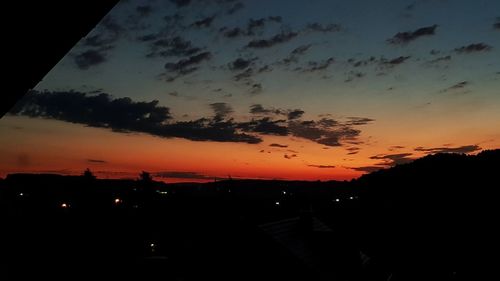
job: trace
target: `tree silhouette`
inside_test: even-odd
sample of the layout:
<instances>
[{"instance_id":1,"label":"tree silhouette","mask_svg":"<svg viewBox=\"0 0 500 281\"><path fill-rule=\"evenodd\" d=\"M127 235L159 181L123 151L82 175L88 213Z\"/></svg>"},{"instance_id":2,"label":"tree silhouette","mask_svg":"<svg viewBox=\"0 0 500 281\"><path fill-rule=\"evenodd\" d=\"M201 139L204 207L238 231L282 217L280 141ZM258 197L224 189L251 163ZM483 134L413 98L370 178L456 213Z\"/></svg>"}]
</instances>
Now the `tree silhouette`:
<instances>
[{"instance_id":1,"label":"tree silhouette","mask_svg":"<svg viewBox=\"0 0 500 281\"><path fill-rule=\"evenodd\" d=\"M139 175L139 179L142 183L146 184L150 184L153 180L152 177L150 173L145 171L141 171L143 172Z\"/></svg>"},{"instance_id":2,"label":"tree silhouette","mask_svg":"<svg viewBox=\"0 0 500 281\"><path fill-rule=\"evenodd\" d=\"M83 175L84 178L88 180L92 180L96 178L96 177L91 171L88 167L84 172Z\"/></svg>"}]
</instances>

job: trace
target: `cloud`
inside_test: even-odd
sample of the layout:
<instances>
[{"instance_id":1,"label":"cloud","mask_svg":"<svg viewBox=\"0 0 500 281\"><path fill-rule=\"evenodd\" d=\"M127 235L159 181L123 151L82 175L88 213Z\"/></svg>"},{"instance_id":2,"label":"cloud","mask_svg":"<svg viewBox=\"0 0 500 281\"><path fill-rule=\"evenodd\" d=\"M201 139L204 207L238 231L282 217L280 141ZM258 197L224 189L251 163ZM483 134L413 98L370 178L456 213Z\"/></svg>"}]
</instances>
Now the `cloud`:
<instances>
[{"instance_id":1,"label":"cloud","mask_svg":"<svg viewBox=\"0 0 500 281\"><path fill-rule=\"evenodd\" d=\"M255 94L260 94L263 90L262 84L258 83L254 83L253 85L252 83L250 90L250 94L257 95Z\"/></svg>"},{"instance_id":2,"label":"cloud","mask_svg":"<svg viewBox=\"0 0 500 281\"><path fill-rule=\"evenodd\" d=\"M335 124L327 125L320 120L318 121L292 121L288 122L288 128L292 136L298 137L310 140L315 142L321 144L328 146L341 146L341 141L347 139L353 139L360 135L360 131L350 126L344 125L339 123Z\"/></svg>"},{"instance_id":3,"label":"cloud","mask_svg":"<svg viewBox=\"0 0 500 281\"><path fill-rule=\"evenodd\" d=\"M257 58L249 59L238 58L229 64L229 66L231 70L241 70L246 68L252 64L252 62Z\"/></svg>"},{"instance_id":4,"label":"cloud","mask_svg":"<svg viewBox=\"0 0 500 281\"><path fill-rule=\"evenodd\" d=\"M446 92L450 91L459 90L464 88L470 84L468 81L461 81L447 88L440 91L441 92Z\"/></svg>"},{"instance_id":5,"label":"cloud","mask_svg":"<svg viewBox=\"0 0 500 281\"><path fill-rule=\"evenodd\" d=\"M294 109L296 110L293 110L289 112L288 112L287 116L289 120L297 119L301 117L303 117L301 116L305 113L304 111L299 109Z\"/></svg>"},{"instance_id":6,"label":"cloud","mask_svg":"<svg viewBox=\"0 0 500 281\"><path fill-rule=\"evenodd\" d=\"M117 23L112 16L106 16L93 32L88 36L83 39L80 46L84 49L76 53L73 57L74 62L79 69L84 70L88 69L93 66L101 64L107 61L108 52L114 48L116 43L124 32L124 28Z\"/></svg>"},{"instance_id":7,"label":"cloud","mask_svg":"<svg viewBox=\"0 0 500 281\"><path fill-rule=\"evenodd\" d=\"M285 153L284 158L289 159L293 159L291 158L299 157L295 154L291 154L291 155L286 154Z\"/></svg>"},{"instance_id":8,"label":"cloud","mask_svg":"<svg viewBox=\"0 0 500 281\"><path fill-rule=\"evenodd\" d=\"M212 23L215 18L215 16L210 16L212 17L207 17L200 20L196 21L190 25L192 26L200 28L205 27L210 27Z\"/></svg>"},{"instance_id":9,"label":"cloud","mask_svg":"<svg viewBox=\"0 0 500 281\"><path fill-rule=\"evenodd\" d=\"M359 117L349 117L346 119L350 120L346 122L346 125L365 125L375 121L374 119Z\"/></svg>"},{"instance_id":10,"label":"cloud","mask_svg":"<svg viewBox=\"0 0 500 281\"><path fill-rule=\"evenodd\" d=\"M151 42L149 46L151 51L145 57L167 57L178 56L176 57L185 56L191 56L201 51L202 49L198 47L192 45L191 41L186 40L179 36L177 36L170 38L157 39L159 36L150 34L139 38L139 40L147 41L154 40L154 42Z\"/></svg>"},{"instance_id":11,"label":"cloud","mask_svg":"<svg viewBox=\"0 0 500 281\"><path fill-rule=\"evenodd\" d=\"M310 44L306 44L308 45L302 45L298 47L293 50L292 50L291 54L294 55L301 55L305 53L312 45Z\"/></svg>"},{"instance_id":12,"label":"cloud","mask_svg":"<svg viewBox=\"0 0 500 281\"><path fill-rule=\"evenodd\" d=\"M294 32L282 32L268 39L259 39L253 40L248 43L246 47L251 48L268 48L273 46L277 44L284 43L289 41L298 35L298 33Z\"/></svg>"},{"instance_id":13,"label":"cloud","mask_svg":"<svg viewBox=\"0 0 500 281\"><path fill-rule=\"evenodd\" d=\"M137 14L138 13L141 17L145 17L150 15L152 11L152 10L151 6L147 5L140 5L136 7Z\"/></svg>"},{"instance_id":14,"label":"cloud","mask_svg":"<svg viewBox=\"0 0 500 281\"><path fill-rule=\"evenodd\" d=\"M191 0L171 0L169 1L173 3L178 7L182 7L186 6L190 4Z\"/></svg>"},{"instance_id":15,"label":"cloud","mask_svg":"<svg viewBox=\"0 0 500 281\"><path fill-rule=\"evenodd\" d=\"M94 159L87 159L86 161L90 163L95 163L100 164L98 163L103 164L108 162L104 160Z\"/></svg>"},{"instance_id":16,"label":"cloud","mask_svg":"<svg viewBox=\"0 0 500 281\"><path fill-rule=\"evenodd\" d=\"M463 54L467 54L477 52L491 51L492 47L484 43L477 43L475 44L471 44L466 46L458 47L460 48L455 48L455 52Z\"/></svg>"},{"instance_id":17,"label":"cloud","mask_svg":"<svg viewBox=\"0 0 500 281\"><path fill-rule=\"evenodd\" d=\"M222 120L233 112L233 110L227 103L221 102L217 102L219 103L214 103L210 104L210 106L214 112L215 114L215 119L218 120Z\"/></svg>"},{"instance_id":18,"label":"cloud","mask_svg":"<svg viewBox=\"0 0 500 281\"><path fill-rule=\"evenodd\" d=\"M373 56L370 57L366 59L360 60L356 60L353 58L348 59L347 62L353 66L353 67L357 67L366 66L372 63L376 62L376 58Z\"/></svg>"},{"instance_id":19,"label":"cloud","mask_svg":"<svg viewBox=\"0 0 500 281\"><path fill-rule=\"evenodd\" d=\"M499 16L496 20L496 23L493 24L493 28L499 30L500 30L500 18Z\"/></svg>"},{"instance_id":20,"label":"cloud","mask_svg":"<svg viewBox=\"0 0 500 281\"><path fill-rule=\"evenodd\" d=\"M222 31L224 36L228 38L233 38L241 36L246 35L245 31L238 27L233 28L228 30L227 28L223 28L219 31Z\"/></svg>"},{"instance_id":21,"label":"cloud","mask_svg":"<svg viewBox=\"0 0 500 281\"><path fill-rule=\"evenodd\" d=\"M232 7L231 7L227 10L226 14L231 15L240 10L244 8L244 4L240 2L235 3Z\"/></svg>"},{"instance_id":22,"label":"cloud","mask_svg":"<svg viewBox=\"0 0 500 281\"><path fill-rule=\"evenodd\" d=\"M467 146L453 147L442 147L430 148L418 147L414 149L415 151L424 152L428 154L441 153L470 153L478 151L480 151L482 148L477 145L465 145Z\"/></svg>"},{"instance_id":23,"label":"cloud","mask_svg":"<svg viewBox=\"0 0 500 281\"><path fill-rule=\"evenodd\" d=\"M360 167L352 167L348 168L350 169L363 172L370 173L376 171L377 171L384 168L385 167L377 166L362 166Z\"/></svg>"},{"instance_id":24,"label":"cloud","mask_svg":"<svg viewBox=\"0 0 500 281\"><path fill-rule=\"evenodd\" d=\"M260 119L254 119L247 122L240 122L238 128L245 132L262 133L260 134L270 135L285 136L289 134L289 131L286 125L285 120L273 120L269 117L265 117Z\"/></svg>"},{"instance_id":25,"label":"cloud","mask_svg":"<svg viewBox=\"0 0 500 281\"><path fill-rule=\"evenodd\" d=\"M323 32L337 32L341 30L341 25L337 24L329 24L325 25L318 23L311 23L307 25L307 29L312 31Z\"/></svg>"},{"instance_id":26,"label":"cloud","mask_svg":"<svg viewBox=\"0 0 500 281\"><path fill-rule=\"evenodd\" d=\"M216 119L202 118L190 121L173 121L168 107L159 106L158 101L144 102L135 102L128 98L112 98L109 94L90 95L78 92L41 92L31 91L11 110L10 114L55 119L73 123L83 124L94 127L106 128L120 133L138 132L166 138L176 137L196 141L242 142L255 144L263 141L257 136L241 133L237 128L239 124L231 120L223 121Z\"/></svg>"},{"instance_id":27,"label":"cloud","mask_svg":"<svg viewBox=\"0 0 500 281\"><path fill-rule=\"evenodd\" d=\"M411 56L401 56L388 60L384 58L383 57L380 61L381 64L388 66L393 66L401 64L408 60Z\"/></svg>"},{"instance_id":28,"label":"cloud","mask_svg":"<svg viewBox=\"0 0 500 281\"><path fill-rule=\"evenodd\" d=\"M393 44L406 44L420 37L434 35L437 27L439 26L437 25L433 25L431 26L423 27L416 30L415 31L399 32L396 34L391 38L387 40L388 43Z\"/></svg>"},{"instance_id":29,"label":"cloud","mask_svg":"<svg viewBox=\"0 0 500 281\"><path fill-rule=\"evenodd\" d=\"M287 146L289 145L284 145L276 143L273 143L268 146L272 147L285 148L289 147Z\"/></svg>"},{"instance_id":30,"label":"cloud","mask_svg":"<svg viewBox=\"0 0 500 281\"><path fill-rule=\"evenodd\" d=\"M144 102L134 101L127 97L123 98L114 98L106 93L92 94L73 91L63 92L46 92L31 91L24 96L8 114L53 119L95 127L106 128L116 132L125 133L138 132L160 137L169 138L175 137L195 141L240 142L255 144L262 142L262 136L268 135L283 136L291 136L308 140L327 146L342 146L343 142L350 143L356 141L361 132L356 126L368 124L374 120L368 118L354 117L349 118L345 121L340 121L325 117L318 120L301 121L302 109L287 110L268 108L255 104L250 107L251 114L267 116L236 121L231 116L233 109L229 104L221 102L208 104L213 111L215 116L186 121L174 120L170 113L170 107L160 106L158 101ZM283 117L289 117L290 112L293 118L289 119Z\"/></svg>"},{"instance_id":31,"label":"cloud","mask_svg":"<svg viewBox=\"0 0 500 281\"><path fill-rule=\"evenodd\" d=\"M90 49L92 50L88 50L81 52L74 57L74 61L79 69L85 70L90 68L92 66L98 65L105 62L107 60L106 55L104 52L98 50Z\"/></svg>"},{"instance_id":32,"label":"cloud","mask_svg":"<svg viewBox=\"0 0 500 281\"><path fill-rule=\"evenodd\" d=\"M247 34L250 35L254 35L256 29L264 27L266 19L265 18L255 19L251 19L253 18L249 19L247 26Z\"/></svg>"},{"instance_id":33,"label":"cloud","mask_svg":"<svg viewBox=\"0 0 500 281\"><path fill-rule=\"evenodd\" d=\"M292 50L290 54L280 62L277 64L282 63L288 65L292 63L297 63L299 59L299 57L306 53L308 49L313 45L310 44L306 44L308 45L302 45Z\"/></svg>"},{"instance_id":34,"label":"cloud","mask_svg":"<svg viewBox=\"0 0 500 281\"><path fill-rule=\"evenodd\" d=\"M448 62L451 61L452 57L449 55L445 56L439 57L438 58L431 60L426 63L430 64L436 64L444 62Z\"/></svg>"},{"instance_id":35,"label":"cloud","mask_svg":"<svg viewBox=\"0 0 500 281\"><path fill-rule=\"evenodd\" d=\"M202 174L197 172L183 171L159 171L161 172L156 172L152 173L152 177L169 178L186 179L207 180L212 180L217 178L213 177Z\"/></svg>"},{"instance_id":36,"label":"cloud","mask_svg":"<svg viewBox=\"0 0 500 281\"><path fill-rule=\"evenodd\" d=\"M281 23L282 21L282 17L280 16L269 16L268 19L270 21L276 22L277 23Z\"/></svg>"},{"instance_id":37,"label":"cloud","mask_svg":"<svg viewBox=\"0 0 500 281\"><path fill-rule=\"evenodd\" d=\"M298 119L302 117L302 116L305 112L304 111L300 109L288 110L272 108L265 108L260 104L254 104L250 106L250 113L257 115L277 115L286 116L288 120Z\"/></svg>"},{"instance_id":38,"label":"cloud","mask_svg":"<svg viewBox=\"0 0 500 281\"><path fill-rule=\"evenodd\" d=\"M186 59L182 59L174 63L166 63L164 67L168 73L173 73L176 75L169 79L174 79L180 76L188 74L198 69L197 65L201 63L202 61L209 60L212 56L210 52L205 52L195 55L191 56Z\"/></svg>"},{"instance_id":39,"label":"cloud","mask_svg":"<svg viewBox=\"0 0 500 281\"><path fill-rule=\"evenodd\" d=\"M308 66L300 69L303 72L312 72L324 70L328 68L329 66L335 62L335 58L331 57L327 59L322 61L316 62L318 61L310 61L308 64Z\"/></svg>"},{"instance_id":40,"label":"cloud","mask_svg":"<svg viewBox=\"0 0 500 281\"><path fill-rule=\"evenodd\" d=\"M104 92L97 95L89 95L85 93L71 91L69 92L44 92L30 91L10 112L15 115L23 115L33 117L42 117L61 120L76 123L81 123L97 127L104 127L119 131L132 131L139 130L142 126L147 127L159 125L172 118L168 107L158 106L158 101L144 102L135 102L128 98L113 98Z\"/></svg>"},{"instance_id":41,"label":"cloud","mask_svg":"<svg viewBox=\"0 0 500 281\"><path fill-rule=\"evenodd\" d=\"M313 164L307 166L312 167L326 169L331 169L337 167L333 165L311 165Z\"/></svg>"},{"instance_id":42,"label":"cloud","mask_svg":"<svg viewBox=\"0 0 500 281\"><path fill-rule=\"evenodd\" d=\"M253 114L265 114L263 115L274 114L279 115L284 114L282 110L281 109L269 108L265 108L260 104L254 104L250 106L250 110L249 112Z\"/></svg>"},{"instance_id":43,"label":"cloud","mask_svg":"<svg viewBox=\"0 0 500 281\"><path fill-rule=\"evenodd\" d=\"M253 69L251 68L247 68L246 70L240 73L235 75L233 78L235 81L245 80L251 77L252 77L253 73Z\"/></svg>"},{"instance_id":44,"label":"cloud","mask_svg":"<svg viewBox=\"0 0 500 281\"><path fill-rule=\"evenodd\" d=\"M390 166L408 163L414 160L414 159L408 157L412 155L412 153L400 153L398 154L378 155L370 157L370 159L373 159L386 160L385 163L380 164L382 165L388 165Z\"/></svg>"}]
</instances>

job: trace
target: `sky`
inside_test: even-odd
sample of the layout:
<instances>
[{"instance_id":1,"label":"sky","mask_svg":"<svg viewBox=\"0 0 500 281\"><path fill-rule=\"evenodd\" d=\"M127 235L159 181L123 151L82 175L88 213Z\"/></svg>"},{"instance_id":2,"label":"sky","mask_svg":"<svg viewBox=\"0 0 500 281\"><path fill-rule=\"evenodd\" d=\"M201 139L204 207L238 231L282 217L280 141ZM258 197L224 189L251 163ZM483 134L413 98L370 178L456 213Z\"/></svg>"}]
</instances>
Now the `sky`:
<instances>
[{"instance_id":1,"label":"sky","mask_svg":"<svg viewBox=\"0 0 500 281\"><path fill-rule=\"evenodd\" d=\"M17 172L80 174L87 168L100 178L136 178L141 171L148 171L158 180L169 182L206 181L228 178L307 180L350 180L372 171L402 164L425 155L442 152L473 153L500 147L500 0L409 0L349 1L319 0L300 1L186 0L154 1L122 0L5 116L0 121L0 177Z\"/></svg>"}]
</instances>

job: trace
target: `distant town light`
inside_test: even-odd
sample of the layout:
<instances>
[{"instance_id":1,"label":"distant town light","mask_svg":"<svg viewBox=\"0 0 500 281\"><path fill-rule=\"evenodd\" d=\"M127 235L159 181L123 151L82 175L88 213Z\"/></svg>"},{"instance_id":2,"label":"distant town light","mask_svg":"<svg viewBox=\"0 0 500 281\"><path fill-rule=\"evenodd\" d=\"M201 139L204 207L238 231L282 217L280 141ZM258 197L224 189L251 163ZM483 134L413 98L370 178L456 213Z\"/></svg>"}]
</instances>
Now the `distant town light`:
<instances>
[{"instance_id":1,"label":"distant town light","mask_svg":"<svg viewBox=\"0 0 500 281\"><path fill-rule=\"evenodd\" d=\"M348 198L351 200L353 200L355 198L352 196Z\"/></svg>"},{"instance_id":2,"label":"distant town light","mask_svg":"<svg viewBox=\"0 0 500 281\"><path fill-rule=\"evenodd\" d=\"M20 192L22 193L19 193L19 196L24 196L24 193Z\"/></svg>"},{"instance_id":3,"label":"distant town light","mask_svg":"<svg viewBox=\"0 0 500 281\"><path fill-rule=\"evenodd\" d=\"M282 194L285 195L288 193L286 191L282 191Z\"/></svg>"},{"instance_id":4,"label":"distant town light","mask_svg":"<svg viewBox=\"0 0 500 281\"><path fill-rule=\"evenodd\" d=\"M117 205L122 203L122 200L120 198L116 198L114 201L115 204Z\"/></svg>"},{"instance_id":5,"label":"distant town light","mask_svg":"<svg viewBox=\"0 0 500 281\"><path fill-rule=\"evenodd\" d=\"M280 205L280 203L281 202L277 201L276 200L275 205Z\"/></svg>"},{"instance_id":6,"label":"distant town light","mask_svg":"<svg viewBox=\"0 0 500 281\"><path fill-rule=\"evenodd\" d=\"M61 206L61 208L69 208L69 204L65 203L62 203Z\"/></svg>"},{"instance_id":7,"label":"distant town light","mask_svg":"<svg viewBox=\"0 0 500 281\"><path fill-rule=\"evenodd\" d=\"M338 198L333 201L337 202L340 202L340 199Z\"/></svg>"}]
</instances>

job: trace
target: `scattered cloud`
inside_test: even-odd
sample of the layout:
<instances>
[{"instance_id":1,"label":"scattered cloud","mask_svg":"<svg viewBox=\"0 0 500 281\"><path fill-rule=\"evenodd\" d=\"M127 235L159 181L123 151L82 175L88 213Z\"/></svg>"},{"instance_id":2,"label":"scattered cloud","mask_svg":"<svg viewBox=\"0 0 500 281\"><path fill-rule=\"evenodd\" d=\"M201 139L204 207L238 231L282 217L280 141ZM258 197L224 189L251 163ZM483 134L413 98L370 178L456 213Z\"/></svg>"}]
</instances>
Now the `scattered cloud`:
<instances>
[{"instance_id":1,"label":"scattered cloud","mask_svg":"<svg viewBox=\"0 0 500 281\"><path fill-rule=\"evenodd\" d=\"M85 160L89 163L102 164L104 164L108 162L104 160L94 159L89 159Z\"/></svg>"},{"instance_id":2,"label":"scattered cloud","mask_svg":"<svg viewBox=\"0 0 500 281\"><path fill-rule=\"evenodd\" d=\"M247 45L248 48L266 48L273 47L274 45L290 41L292 39L298 35L298 33L294 32L282 32L270 38L266 39L257 39L250 41Z\"/></svg>"},{"instance_id":3,"label":"scattered cloud","mask_svg":"<svg viewBox=\"0 0 500 281\"><path fill-rule=\"evenodd\" d=\"M470 84L470 82L466 81L461 81L447 88L440 91L441 92L445 92L459 90L464 88Z\"/></svg>"},{"instance_id":4,"label":"scattered cloud","mask_svg":"<svg viewBox=\"0 0 500 281\"><path fill-rule=\"evenodd\" d=\"M186 6L190 4L191 0L171 0L169 1L173 3L178 7L182 7Z\"/></svg>"},{"instance_id":5,"label":"scattered cloud","mask_svg":"<svg viewBox=\"0 0 500 281\"><path fill-rule=\"evenodd\" d=\"M305 113L304 111L299 109L294 109L296 110L292 110L288 112L287 116L289 120L292 120L300 118Z\"/></svg>"},{"instance_id":6,"label":"scattered cloud","mask_svg":"<svg viewBox=\"0 0 500 281\"><path fill-rule=\"evenodd\" d=\"M152 7L148 5L140 5L136 7L136 10L139 15L145 17L150 15L152 11Z\"/></svg>"},{"instance_id":7,"label":"scattered cloud","mask_svg":"<svg viewBox=\"0 0 500 281\"><path fill-rule=\"evenodd\" d=\"M293 159L291 158L299 157L295 154L289 154L291 155L287 154L284 154L284 158L289 159Z\"/></svg>"},{"instance_id":8,"label":"scattered cloud","mask_svg":"<svg viewBox=\"0 0 500 281\"><path fill-rule=\"evenodd\" d=\"M345 123L347 125L366 125L370 123L375 121L375 120L370 118L356 117L347 117L348 120L350 120Z\"/></svg>"},{"instance_id":9,"label":"scattered cloud","mask_svg":"<svg viewBox=\"0 0 500 281\"><path fill-rule=\"evenodd\" d=\"M446 56L442 56L435 59L431 60L426 63L431 64L436 64L440 63L447 62L451 61L452 57L453 56L448 55Z\"/></svg>"},{"instance_id":10,"label":"scattered cloud","mask_svg":"<svg viewBox=\"0 0 500 281\"><path fill-rule=\"evenodd\" d=\"M326 169L331 169L337 167L333 165L311 165L313 164L307 166L312 167Z\"/></svg>"},{"instance_id":11,"label":"scattered cloud","mask_svg":"<svg viewBox=\"0 0 500 281\"><path fill-rule=\"evenodd\" d=\"M239 2L236 3L227 10L226 14L231 15L244 8L245 7L243 3Z\"/></svg>"},{"instance_id":12,"label":"scattered cloud","mask_svg":"<svg viewBox=\"0 0 500 281\"><path fill-rule=\"evenodd\" d=\"M369 173L377 171L382 169L385 167L377 166L363 166L359 167L352 167L348 168L357 171Z\"/></svg>"},{"instance_id":13,"label":"scattered cloud","mask_svg":"<svg viewBox=\"0 0 500 281\"><path fill-rule=\"evenodd\" d=\"M288 146L289 145L284 145L276 143L273 143L268 146L272 147L287 148Z\"/></svg>"},{"instance_id":14,"label":"scattered cloud","mask_svg":"<svg viewBox=\"0 0 500 281\"><path fill-rule=\"evenodd\" d=\"M431 26L423 27L416 30L415 31L399 32L396 34L391 38L387 40L388 43L393 44L406 44L420 37L434 35L438 25L433 25Z\"/></svg>"},{"instance_id":15,"label":"scattered cloud","mask_svg":"<svg viewBox=\"0 0 500 281\"><path fill-rule=\"evenodd\" d=\"M174 63L166 63L164 67L167 73L172 73L175 75L167 77L167 81L171 81L175 79L180 76L186 75L195 71L198 69L198 66L202 61L209 60L212 56L210 52L203 52L196 55L191 56L186 59L182 59Z\"/></svg>"},{"instance_id":16,"label":"scattered cloud","mask_svg":"<svg viewBox=\"0 0 500 281\"><path fill-rule=\"evenodd\" d=\"M400 56L392 59L388 59L382 58L380 61L380 62L382 65L391 66L395 66L403 63L408 60L411 56Z\"/></svg>"},{"instance_id":17,"label":"scattered cloud","mask_svg":"<svg viewBox=\"0 0 500 281\"><path fill-rule=\"evenodd\" d=\"M274 114L279 115L284 114L282 110L281 109L269 108L265 108L260 104L254 104L250 106L250 113L260 115L265 114L263 115Z\"/></svg>"},{"instance_id":18,"label":"scattered cloud","mask_svg":"<svg viewBox=\"0 0 500 281\"><path fill-rule=\"evenodd\" d=\"M493 48L491 46L484 43L474 43L476 44L471 44L466 46L458 47L460 48L455 48L455 52L462 54L467 54L477 52L482 52L489 51Z\"/></svg>"},{"instance_id":19,"label":"scattered cloud","mask_svg":"<svg viewBox=\"0 0 500 281\"><path fill-rule=\"evenodd\" d=\"M107 60L106 55L106 53L98 50L92 49L81 52L74 56L74 60L76 64L79 69L85 70L89 69L92 66L98 65L103 63Z\"/></svg>"},{"instance_id":20,"label":"scattered cloud","mask_svg":"<svg viewBox=\"0 0 500 281\"><path fill-rule=\"evenodd\" d=\"M199 28L206 27L210 27L212 23L215 18L215 16L210 16L212 17L207 17L200 20L196 21L195 22L191 24L191 26Z\"/></svg>"},{"instance_id":21,"label":"scattered cloud","mask_svg":"<svg viewBox=\"0 0 500 281\"><path fill-rule=\"evenodd\" d=\"M149 46L150 50L146 57L170 57L174 56L178 57L187 56L191 56L201 51L202 49L198 47L193 46L192 41L186 40L179 36L177 36L170 38L163 38L159 39L159 36L153 34L149 34L139 38L139 40L144 41L152 41Z\"/></svg>"},{"instance_id":22,"label":"scattered cloud","mask_svg":"<svg viewBox=\"0 0 500 281\"><path fill-rule=\"evenodd\" d=\"M31 91L11 110L9 114L54 119L91 126L110 129L116 132L125 133L139 132L166 138L174 137L197 141L240 142L254 144L262 142L262 136L268 135L283 136L291 136L309 140L327 146L341 146L344 142L353 142L359 137L360 131L354 127L375 121L369 118L351 117L344 122L325 117L318 120L301 121L303 111L299 109L289 110L266 108L259 104L251 105L250 112L255 115L268 115L263 117L237 121L230 117L234 110L229 104L221 102L208 104L215 114L211 117L207 117L186 121L174 120L170 113L170 107L160 106L158 101L144 102L136 102L127 97L123 98L114 98L106 93L92 94L73 91L63 92L46 92Z\"/></svg>"},{"instance_id":23,"label":"scattered cloud","mask_svg":"<svg viewBox=\"0 0 500 281\"><path fill-rule=\"evenodd\" d=\"M300 70L302 72L312 72L324 70L328 68L329 66L335 62L335 59L332 57L328 58L328 59L320 61L310 61L307 66L297 69Z\"/></svg>"},{"instance_id":24,"label":"scattered cloud","mask_svg":"<svg viewBox=\"0 0 500 281\"><path fill-rule=\"evenodd\" d=\"M214 103L210 104L210 106L214 112L215 114L215 119L218 120L222 120L233 112L233 109L227 103L221 102L217 102L219 103Z\"/></svg>"},{"instance_id":25,"label":"scattered cloud","mask_svg":"<svg viewBox=\"0 0 500 281\"><path fill-rule=\"evenodd\" d=\"M328 24L324 25L319 23L309 23L306 28L307 29L312 31L323 32L337 32L341 30L341 25L337 24Z\"/></svg>"},{"instance_id":26,"label":"scattered cloud","mask_svg":"<svg viewBox=\"0 0 500 281\"><path fill-rule=\"evenodd\" d=\"M376 155L369 158L372 159L385 160L385 162L380 164L383 165L387 165L391 166L396 165L407 163L412 161L415 159L408 157L412 155L412 153L400 153L398 154Z\"/></svg>"},{"instance_id":27,"label":"scattered cloud","mask_svg":"<svg viewBox=\"0 0 500 281\"><path fill-rule=\"evenodd\" d=\"M253 85L252 83L250 90L250 94L257 95L255 94L260 94L263 90L262 84L258 83L254 83Z\"/></svg>"},{"instance_id":28,"label":"scattered cloud","mask_svg":"<svg viewBox=\"0 0 500 281\"><path fill-rule=\"evenodd\" d=\"M229 68L232 70L241 70L245 69L251 65L253 61L257 59L257 58L250 59L238 58L236 59L230 63L229 64Z\"/></svg>"},{"instance_id":29,"label":"scattered cloud","mask_svg":"<svg viewBox=\"0 0 500 281\"><path fill-rule=\"evenodd\" d=\"M414 149L415 151L424 152L428 154L441 153L470 153L478 151L480 151L482 148L477 145L464 145L466 146L454 147L440 147L430 148L418 147Z\"/></svg>"},{"instance_id":30,"label":"scattered cloud","mask_svg":"<svg viewBox=\"0 0 500 281\"><path fill-rule=\"evenodd\" d=\"M151 173L152 177L167 178L185 179L202 180L210 180L217 179L217 177L212 177L198 172L184 171L162 171L158 172Z\"/></svg>"}]
</instances>

